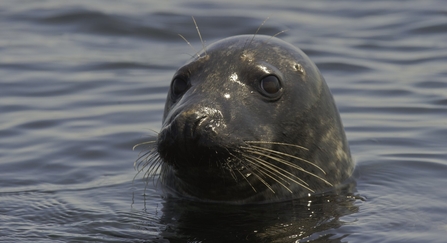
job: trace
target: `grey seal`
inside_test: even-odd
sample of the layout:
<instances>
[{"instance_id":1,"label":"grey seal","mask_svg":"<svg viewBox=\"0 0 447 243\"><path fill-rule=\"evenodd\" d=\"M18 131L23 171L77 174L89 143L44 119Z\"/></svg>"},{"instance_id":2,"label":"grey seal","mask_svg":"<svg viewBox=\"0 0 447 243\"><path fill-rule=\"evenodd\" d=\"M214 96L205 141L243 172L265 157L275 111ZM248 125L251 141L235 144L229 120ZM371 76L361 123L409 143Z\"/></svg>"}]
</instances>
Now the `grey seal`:
<instances>
[{"instance_id":1,"label":"grey seal","mask_svg":"<svg viewBox=\"0 0 447 243\"><path fill-rule=\"evenodd\" d=\"M280 201L303 197L328 191L343 184L352 174L354 165L339 113L327 84L314 63L299 49L290 44L275 37L259 35L242 35L227 38L209 45L176 71L172 79L164 110L162 127L151 147L139 160L140 171L144 170L147 175L156 175L168 194L202 201L224 202L237 204Z\"/></svg>"}]
</instances>

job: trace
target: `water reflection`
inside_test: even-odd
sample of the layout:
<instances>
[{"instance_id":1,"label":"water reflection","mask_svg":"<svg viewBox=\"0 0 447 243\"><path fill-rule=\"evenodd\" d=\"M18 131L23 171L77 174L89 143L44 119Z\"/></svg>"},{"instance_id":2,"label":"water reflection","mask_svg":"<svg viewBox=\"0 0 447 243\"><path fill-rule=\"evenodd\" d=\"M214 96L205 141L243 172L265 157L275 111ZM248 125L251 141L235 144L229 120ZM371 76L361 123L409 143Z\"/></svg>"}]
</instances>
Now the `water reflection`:
<instances>
[{"instance_id":1,"label":"water reflection","mask_svg":"<svg viewBox=\"0 0 447 243\"><path fill-rule=\"evenodd\" d=\"M280 203L248 205L235 205L195 202L170 198L163 203L162 215L159 223L165 227L159 236L170 242L339 242L348 235L337 235L327 232L328 230L338 228L344 224L342 217L357 212L359 207L355 205L356 197L353 193L355 189L355 182L353 181L340 190L322 195Z\"/></svg>"}]
</instances>

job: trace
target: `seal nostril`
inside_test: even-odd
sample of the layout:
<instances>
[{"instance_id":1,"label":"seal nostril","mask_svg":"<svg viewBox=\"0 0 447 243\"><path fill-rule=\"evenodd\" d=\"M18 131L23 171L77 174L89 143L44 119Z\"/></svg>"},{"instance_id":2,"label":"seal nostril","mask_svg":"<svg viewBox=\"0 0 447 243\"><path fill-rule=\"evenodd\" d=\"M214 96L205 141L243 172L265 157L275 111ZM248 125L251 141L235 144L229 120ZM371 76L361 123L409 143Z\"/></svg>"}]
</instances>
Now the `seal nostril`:
<instances>
[{"instance_id":1,"label":"seal nostril","mask_svg":"<svg viewBox=\"0 0 447 243\"><path fill-rule=\"evenodd\" d=\"M207 119L208 117L205 115L198 117L194 123L193 127L191 132L192 136L193 139L197 139L199 138L201 133L200 131L202 128L204 123ZM206 130L206 127L205 128Z\"/></svg>"}]
</instances>

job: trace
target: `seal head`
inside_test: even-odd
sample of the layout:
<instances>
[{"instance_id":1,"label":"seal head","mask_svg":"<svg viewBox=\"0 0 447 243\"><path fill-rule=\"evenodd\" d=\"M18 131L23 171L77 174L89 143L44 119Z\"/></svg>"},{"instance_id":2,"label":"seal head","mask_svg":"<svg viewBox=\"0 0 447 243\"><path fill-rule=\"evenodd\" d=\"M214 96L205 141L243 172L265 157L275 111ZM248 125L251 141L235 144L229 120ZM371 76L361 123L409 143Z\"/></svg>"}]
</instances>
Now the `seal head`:
<instances>
[{"instance_id":1,"label":"seal head","mask_svg":"<svg viewBox=\"0 0 447 243\"><path fill-rule=\"evenodd\" d=\"M157 138L154 161L161 164L160 180L171 194L202 200L238 203L280 201L326 191L349 178L354 168L341 120L332 96L323 78L315 64L299 49L275 37L256 35L243 35L223 39L209 46L177 70L172 80L165 107L162 128Z\"/></svg>"}]
</instances>

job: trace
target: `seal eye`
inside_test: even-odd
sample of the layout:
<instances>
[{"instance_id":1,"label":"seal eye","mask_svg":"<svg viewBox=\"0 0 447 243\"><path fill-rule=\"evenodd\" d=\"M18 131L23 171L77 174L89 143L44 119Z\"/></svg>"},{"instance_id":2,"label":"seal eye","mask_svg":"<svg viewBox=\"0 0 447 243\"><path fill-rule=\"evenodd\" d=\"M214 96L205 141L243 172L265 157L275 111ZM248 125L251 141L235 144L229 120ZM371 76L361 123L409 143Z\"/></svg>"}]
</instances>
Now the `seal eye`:
<instances>
[{"instance_id":1,"label":"seal eye","mask_svg":"<svg viewBox=\"0 0 447 243\"><path fill-rule=\"evenodd\" d=\"M266 93L265 94L269 96L277 94L281 89L280 81L279 81L278 77L277 77L273 75L269 75L261 79L260 83L262 91Z\"/></svg>"},{"instance_id":2,"label":"seal eye","mask_svg":"<svg viewBox=\"0 0 447 243\"><path fill-rule=\"evenodd\" d=\"M174 96L178 96L183 94L188 88L188 82L181 78L174 78L171 85L171 91Z\"/></svg>"}]
</instances>

